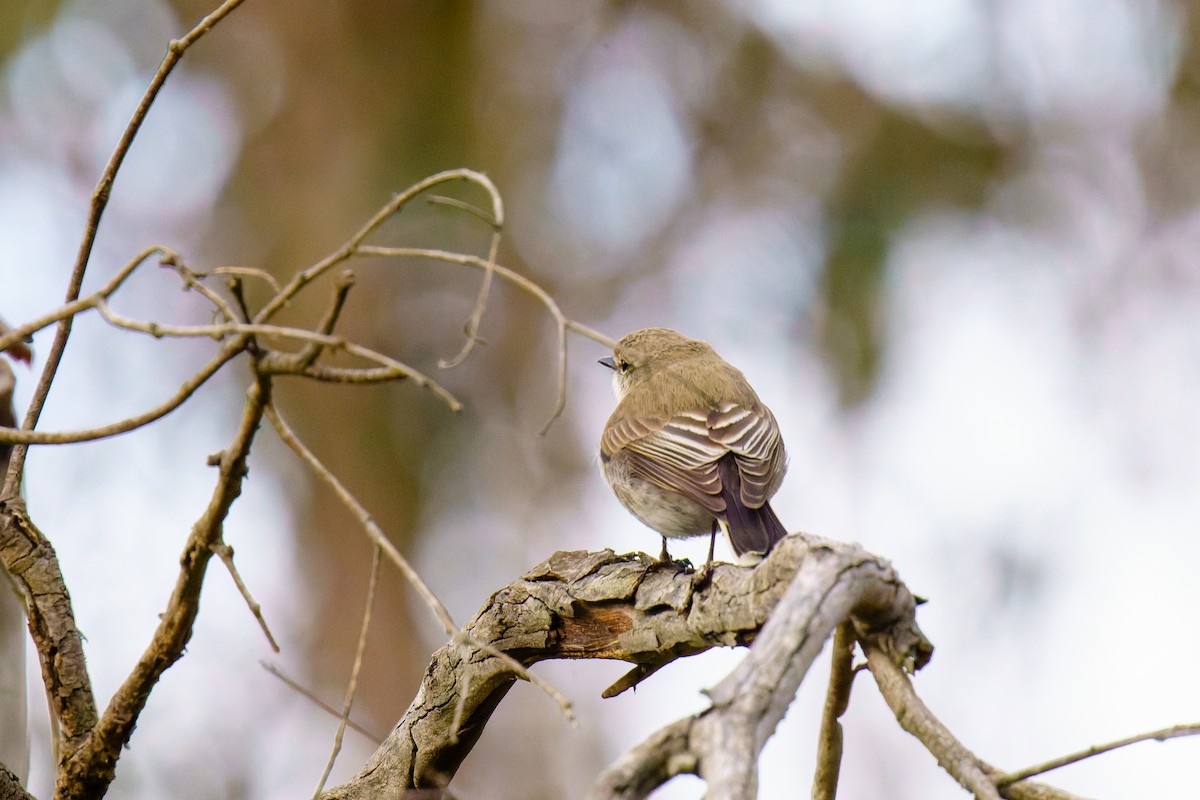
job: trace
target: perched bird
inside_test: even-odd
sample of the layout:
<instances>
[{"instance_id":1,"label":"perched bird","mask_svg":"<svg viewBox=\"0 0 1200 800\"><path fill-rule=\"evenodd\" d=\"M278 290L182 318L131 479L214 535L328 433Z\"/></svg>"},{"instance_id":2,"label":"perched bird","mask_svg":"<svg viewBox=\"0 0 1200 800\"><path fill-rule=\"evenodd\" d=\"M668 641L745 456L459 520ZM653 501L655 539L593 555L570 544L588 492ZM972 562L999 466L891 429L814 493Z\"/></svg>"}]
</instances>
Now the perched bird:
<instances>
[{"instance_id":1,"label":"perched bird","mask_svg":"<svg viewBox=\"0 0 1200 800\"><path fill-rule=\"evenodd\" d=\"M663 537L662 560L668 560L667 539L711 534L709 557L711 563L718 525L727 531L735 553L767 553L787 532L769 505L786 471L786 454L777 423L740 371L723 360L707 342L689 338L668 328L648 328L628 334L617 343L613 355L598 362L614 370L613 386L618 402L603 431L600 448L600 470L619 500L632 514Z\"/></svg>"}]
</instances>

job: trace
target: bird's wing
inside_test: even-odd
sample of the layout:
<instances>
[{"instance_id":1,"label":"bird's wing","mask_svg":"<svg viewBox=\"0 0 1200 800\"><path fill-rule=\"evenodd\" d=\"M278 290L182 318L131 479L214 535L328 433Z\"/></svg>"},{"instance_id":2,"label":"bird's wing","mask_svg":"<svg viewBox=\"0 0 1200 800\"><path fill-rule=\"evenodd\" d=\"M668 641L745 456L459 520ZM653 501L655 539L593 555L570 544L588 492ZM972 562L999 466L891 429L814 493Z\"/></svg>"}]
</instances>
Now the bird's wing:
<instances>
[{"instance_id":1,"label":"bird's wing","mask_svg":"<svg viewBox=\"0 0 1200 800\"><path fill-rule=\"evenodd\" d=\"M782 479L786 466L786 456L778 426L770 410L759 403L750 406L727 403L709 413L706 420L710 438L726 452L732 452L735 456L741 481L741 497L743 504L750 508L758 508L767 503Z\"/></svg>"},{"instance_id":2,"label":"bird's wing","mask_svg":"<svg viewBox=\"0 0 1200 800\"><path fill-rule=\"evenodd\" d=\"M602 439L602 452L610 454L623 450L631 472L663 488L680 493L716 513L725 511L725 501L720 497L723 486L717 462L729 453L734 455L741 481L740 493L743 504L751 508L761 507L768 501L782 478L785 455L778 427L770 411L760 404L749 406L727 403L713 410L680 413L667 420L633 420L626 418L608 426Z\"/></svg>"},{"instance_id":3,"label":"bird's wing","mask_svg":"<svg viewBox=\"0 0 1200 800\"><path fill-rule=\"evenodd\" d=\"M667 490L679 493L714 513L725 511L725 502L720 496L722 485L716 463L729 450L709 436L706 412L677 414L668 420L659 419L637 420L626 418L610 423L605 429L601 443L601 453L611 455L620 453L631 473Z\"/></svg>"}]
</instances>

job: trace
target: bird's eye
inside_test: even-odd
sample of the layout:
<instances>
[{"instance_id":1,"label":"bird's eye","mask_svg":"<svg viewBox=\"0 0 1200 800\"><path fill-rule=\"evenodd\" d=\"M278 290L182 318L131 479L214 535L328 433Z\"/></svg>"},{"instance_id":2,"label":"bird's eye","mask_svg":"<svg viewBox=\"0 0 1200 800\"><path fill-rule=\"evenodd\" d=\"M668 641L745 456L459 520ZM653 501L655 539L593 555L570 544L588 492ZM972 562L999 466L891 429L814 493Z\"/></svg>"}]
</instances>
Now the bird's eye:
<instances>
[{"instance_id":1,"label":"bird's eye","mask_svg":"<svg viewBox=\"0 0 1200 800\"><path fill-rule=\"evenodd\" d=\"M624 360L619 360L617 363L618 370L622 373L627 373L631 367L630 363Z\"/></svg>"}]
</instances>

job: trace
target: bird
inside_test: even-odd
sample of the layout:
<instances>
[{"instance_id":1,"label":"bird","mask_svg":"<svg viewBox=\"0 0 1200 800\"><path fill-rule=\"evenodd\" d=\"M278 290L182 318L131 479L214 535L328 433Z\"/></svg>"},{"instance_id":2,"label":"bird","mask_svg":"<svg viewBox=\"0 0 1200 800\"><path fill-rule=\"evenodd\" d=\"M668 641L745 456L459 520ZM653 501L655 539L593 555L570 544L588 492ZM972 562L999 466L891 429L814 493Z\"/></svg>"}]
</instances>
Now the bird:
<instances>
[{"instance_id":1,"label":"bird","mask_svg":"<svg viewBox=\"0 0 1200 800\"><path fill-rule=\"evenodd\" d=\"M777 421L740 371L721 358L707 342L690 338L670 328L654 327L634 331L617 342L612 355L598 362L614 371L613 388L618 403L601 432L599 463L604 479L627 510L662 537L661 561L670 561L667 539L711 535L708 563L712 563L717 531L725 528L737 557L749 553L765 554L788 533L768 503L779 488L787 468L787 457Z\"/></svg>"}]
</instances>

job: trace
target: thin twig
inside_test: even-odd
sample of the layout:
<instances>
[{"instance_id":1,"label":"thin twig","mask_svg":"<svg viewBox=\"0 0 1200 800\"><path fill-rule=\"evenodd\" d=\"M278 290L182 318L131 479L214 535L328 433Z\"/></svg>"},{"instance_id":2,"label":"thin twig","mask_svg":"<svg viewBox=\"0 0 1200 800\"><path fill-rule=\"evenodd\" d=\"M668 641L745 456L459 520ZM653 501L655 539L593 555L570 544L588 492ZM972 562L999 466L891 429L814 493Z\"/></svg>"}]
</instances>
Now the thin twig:
<instances>
[{"instance_id":1,"label":"thin twig","mask_svg":"<svg viewBox=\"0 0 1200 800\"><path fill-rule=\"evenodd\" d=\"M9 442L22 445L37 444L63 444L97 440L129 432L162 418L177 408L185 401L227 362L239 354L243 348L240 340L230 340L198 371L183 382L175 394L161 404L138 415L103 426L80 431L46 432L0 428L0 442Z\"/></svg>"},{"instance_id":2,"label":"thin twig","mask_svg":"<svg viewBox=\"0 0 1200 800\"><path fill-rule=\"evenodd\" d=\"M464 328L465 342L460 352L451 360L444 360L439 364L443 368L454 368L464 361L479 341L478 332L486 306L493 279L504 220L503 205L499 193L486 175L479 175L492 199L493 207L493 233L490 240L486 267L474 308Z\"/></svg>"},{"instance_id":3,"label":"thin twig","mask_svg":"<svg viewBox=\"0 0 1200 800\"><path fill-rule=\"evenodd\" d=\"M434 394L455 412L461 410L461 404L449 391L424 374L408 365L374 350L339 337L305 329L265 324L235 322L211 325L171 325L134 320L118 314L109 307L105 299L97 300L96 307L106 321L118 327L147 334L157 338L169 337L221 339L229 335L270 337L316 344L331 349L340 350L388 368Z\"/></svg>"},{"instance_id":4,"label":"thin twig","mask_svg":"<svg viewBox=\"0 0 1200 800\"><path fill-rule=\"evenodd\" d=\"M377 591L381 559L381 549L376 545L372 550L372 557L366 602L363 614L351 675L347 684L342 710L339 716L339 724L335 737L332 751L318 785L312 796L315 800L322 792L339 754L357 690L357 684L363 662L373 607Z\"/></svg>"},{"instance_id":5,"label":"thin twig","mask_svg":"<svg viewBox=\"0 0 1200 800\"><path fill-rule=\"evenodd\" d=\"M573 725L577 724L571 701L551 685L529 672L527 668L509 655L477 640L459 629L444 605L407 560L384 534L367 510L328 468L324 466L291 429L273 406L268 406L264 414L285 444L314 471L317 477L329 486L355 517L368 537L392 562L414 588L442 626L444 631L457 643L465 643L503 661L518 675L544 691L558 704L562 712Z\"/></svg>"},{"instance_id":6,"label":"thin twig","mask_svg":"<svg viewBox=\"0 0 1200 800\"><path fill-rule=\"evenodd\" d=\"M207 566L233 503L240 494L247 474L247 459L265 408L270 399L270 385L266 379L258 378L248 390L237 432L227 449L218 459L220 470L208 504L193 526L185 545L175 586L151 640L136 664L114 695L97 723L81 746L61 762L56 782L60 785L107 786L113 775L112 765L118 760L131 735L155 685L165 671L182 656L191 638L199 611Z\"/></svg>"},{"instance_id":7,"label":"thin twig","mask_svg":"<svg viewBox=\"0 0 1200 800\"><path fill-rule=\"evenodd\" d=\"M9 328L0 333L0 351L4 351L12 345L29 339L32 334L56 323L60 323L72 318L82 312L95 307L98 301L110 296L128 279L130 275L153 255L160 254L163 262L173 262L179 259L178 254L167 248L156 245L143 249L121 268L105 286L85 298L72 300L43 316L15 327Z\"/></svg>"},{"instance_id":8,"label":"thin twig","mask_svg":"<svg viewBox=\"0 0 1200 800\"><path fill-rule=\"evenodd\" d=\"M341 716L338 709L320 699L315 693L284 673L277 667L265 661L260 661L260 666L269 673L277 678L290 688L310 701L319 708L337 719ZM377 745L383 741L383 736L371 731L364 726L351 719L347 721L348 727L371 740Z\"/></svg>"},{"instance_id":9,"label":"thin twig","mask_svg":"<svg viewBox=\"0 0 1200 800\"><path fill-rule=\"evenodd\" d=\"M192 273L198 278L204 278L211 274L216 275L236 275L255 278L264 282L275 292L281 291L281 286L275 277L270 273L260 268L233 266L224 266L201 272Z\"/></svg>"},{"instance_id":10,"label":"thin twig","mask_svg":"<svg viewBox=\"0 0 1200 800\"><path fill-rule=\"evenodd\" d=\"M30 444L57 444L87 441L109 437L134 430L158 419L171 412L186 400L228 361L237 355L244 346L244 342L231 340L198 371L184 382L176 394L162 404L139 415L108 425L83 431L45 434L32 430L32 426L25 425L20 429L0 428L0 442L16 444L15 452ZM107 284L87 297L70 302L44 316L19 326L0 336L0 350L45 327L71 319L79 313L105 304L107 299L120 288L133 272L155 255L160 255L162 262L178 270L182 260L177 252L158 245L144 249L127 262ZM10 463L2 496L9 496L19 484L19 476L14 463Z\"/></svg>"},{"instance_id":11,"label":"thin twig","mask_svg":"<svg viewBox=\"0 0 1200 800\"><path fill-rule=\"evenodd\" d=\"M234 550L231 546L223 542L217 542L212 545L211 549L220 559L226 567L234 582L236 587L243 598L252 614L258 622L271 647L276 653L280 653L280 648L269 627L262 612L261 605L255 601L241 577L233 561Z\"/></svg>"},{"instance_id":12,"label":"thin twig","mask_svg":"<svg viewBox=\"0 0 1200 800\"><path fill-rule=\"evenodd\" d=\"M355 278L354 273L347 269L342 272L335 281L333 297L329 308L316 329L320 334L331 335L343 309L350 290L354 286ZM310 343L296 355L295 363L303 367L308 367L312 365L324 349L322 345L315 343Z\"/></svg>"},{"instance_id":13,"label":"thin twig","mask_svg":"<svg viewBox=\"0 0 1200 800\"><path fill-rule=\"evenodd\" d=\"M227 278L227 289L237 302L240 313L234 318L229 319L230 323L248 322L251 317L248 303L245 297L243 279L238 275L234 275ZM108 310L106 307L101 307L101 312L103 313ZM106 321L111 321L106 314Z\"/></svg>"},{"instance_id":14,"label":"thin twig","mask_svg":"<svg viewBox=\"0 0 1200 800\"><path fill-rule=\"evenodd\" d=\"M70 304L78 298L93 248L101 218L107 205L112 187L122 163L165 81L189 47L241 4L244 0L226 0L183 37L170 42L168 50L129 121L107 163L93 192L83 235L65 294L65 303ZM27 409L21 428L32 431L36 426L67 344L74 318L72 314L59 320L52 345ZM0 497L12 496L19 485L27 450L25 446L19 445L14 448Z\"/></svg>"},{"instance_id":15,"label":"thin twig","mask_svg":"<svg viewBox=\"0 0 1200 800\"><path fill-rule=\"evenodd\" d=\"M523 275L496 263L493 268L497 276L537 299L561 325L610 349L616 346L616 340L589 326L567 318L551 295L543 288ZM422 258L473 267L482 270L488 270L488 260L476 256L429 248L407 248L364 245L356 248L355 253L364 256L399 258Z\"/></svg>"},{"instance_id":16,"label":"thin twig","mask_svg":"<svg viewBox=\"0 0 1200 800\"><path fill-rule=\"evenodd\" d=\"M298 363L297 356L278 353L267 353L259 363L259 373L266 375L292 376L309 378L323 382L346 384L369 384L395 381L410 378L409 372L389 367L362 368L342 367L335 367L318 364L303 366ZM460 411L461 403L450 406L452 411Z\"/></svg>"},{"instance_id":17,"label":"thin twig","mask_svg":"<svg viewBox=\"0 0 1200 800\"><path fill-rule=\"evenodd\" d=\"M558 339L558 390L555 408L540 432L544 435L565 409L567 370L567 331L575 332L612 349L616 343L613 339L590 327L567 318L555 301L543 288L527 278L499 264L474 256L433 249L368 246L363 246L356 249L358 255L399 258L424 258L473 267L493 273L535 298L543 305L555 320Z\"/></svg>"},{"instance_id":18,"label":"thin twig","mask_svg":"<svg viewBox=\"0 0 1200 800\"><path fill-rule=\"evenodd\" d=\"M456 635L454 640L458 643L468 645L502 661L521 679L526 680L536 687L540 689L558 704L561 712L574 728L579 724L573 710L573 702L551 684L540 678L512 656L501 650L468 634L464 631L459 631Z\"/></svg>"},{"instance_id":19,"label":"thin twig","mask_svg":"<svg viewBox=\"0 0 1200 800\"><path fill-rule=\"evenodd\" d=\"M186 267L182 262L175 259L162 259L160 263L163 267L173 269L183 282L185 290L195 290L211 302L222 319L229 322L236 322L238 318L232 308L220 295L203 283L199 275Z\"/></svg>"},{"instance_id":20,"label":"thin twig","mask_svg":"<svg viewBox=\"0 0 1200 800\"><path fill-rule=\"evenodd\" d=\"M856 673L852 666L855 641L854 629L850 623L842 623L836 629L833 640L831 672L822 717L812 795L813 800L836 800L841 761L843 753L843 732L840 719L847 709L854 678Z\"/></svg>"},{"instance_id":21,"label":"thin twig","mask_svg":"<svg viewBox=\"0 0 1200 800\"><path fill-rule=\"evenodd\" d=\"M501 228L501 222L495 216L473 204L459 199L440 195L433 195L427 198L427 202L432 205L444 205L462 211L478 218L493 228Z\"/></svg>"},{"instance_id":22,"label":"thin twig","mask_svg":"<svg viewBox=\"0 0 1200 800\"><path fill-rule=\"evenodd\" d=\"M283 441L314 473L320 480L330 487L357 520L369 538L397 567L437 618L447 635L454 636L458 628L445 606L406 559L386 536L363 505L341 482L307 447L284 420L274 406L267 406L265 415Z\"/></svg>"},{"instance_id":23,"label":"thin twig","mask_svg":"<svg viewBox=\"0 0 1200 800\"><path fill-rule=\"evenodd\" d=\"M267 336L320 344L383 365L379 371L335 371L322 379L361 383L406 379L431 392L453 411L459 412L463 405L450 392L427 376L405 364L376 351L340 338L302 329L267 325L232 323L202 326L173 326L127 320L111 311L104 300L99 300L96 307L112 324L158 337L217 337L234 336L196 373L185 381L174 395L162 404L137 415L107 425L76 431L47 432L0 428L0 443L29 444L64 444L98 440L129 432L159 419L177 408L226 363L245 349L247 336ZM273 353L265 357L259 373L266 375L290 374L322 377L322 369L297 366L293 357Z\"/></svg>"},{"instance_id":24,"label":"thin twig","mask_svg":"<svg viewBox=\"0 0 1200 800\"><path fill-rule=\"evenodd\" d=\"M1182 724L1128 737L1104 744L1094 746L1014 772L1006 774L995 779L997 787L1002 788L1055 769L1126 746L1149 740L1164 741L1168 739L1186 736L1200 735L1200 724Z\"/></svg>"},{"instance_id":25,"label":"thin twig","mask_svg":"<svg viewBox=\"0 0 1200 800\"><path fill-rule=\"evenodd\" d=\"M312 266L294 276L258 313L254 322L265 323L283 307L306 285L319 277L333 267L355 255L363 241L414 198L433 187L448 182L463 180L476 183L490 192L494 191L491 181L484 174L468 169L456 169L442 172L426 178L412 185L386 203L365 225L340 247ZM494 205L499 197L497 193L493 199Z\"/></svg>"}]
</instances>

